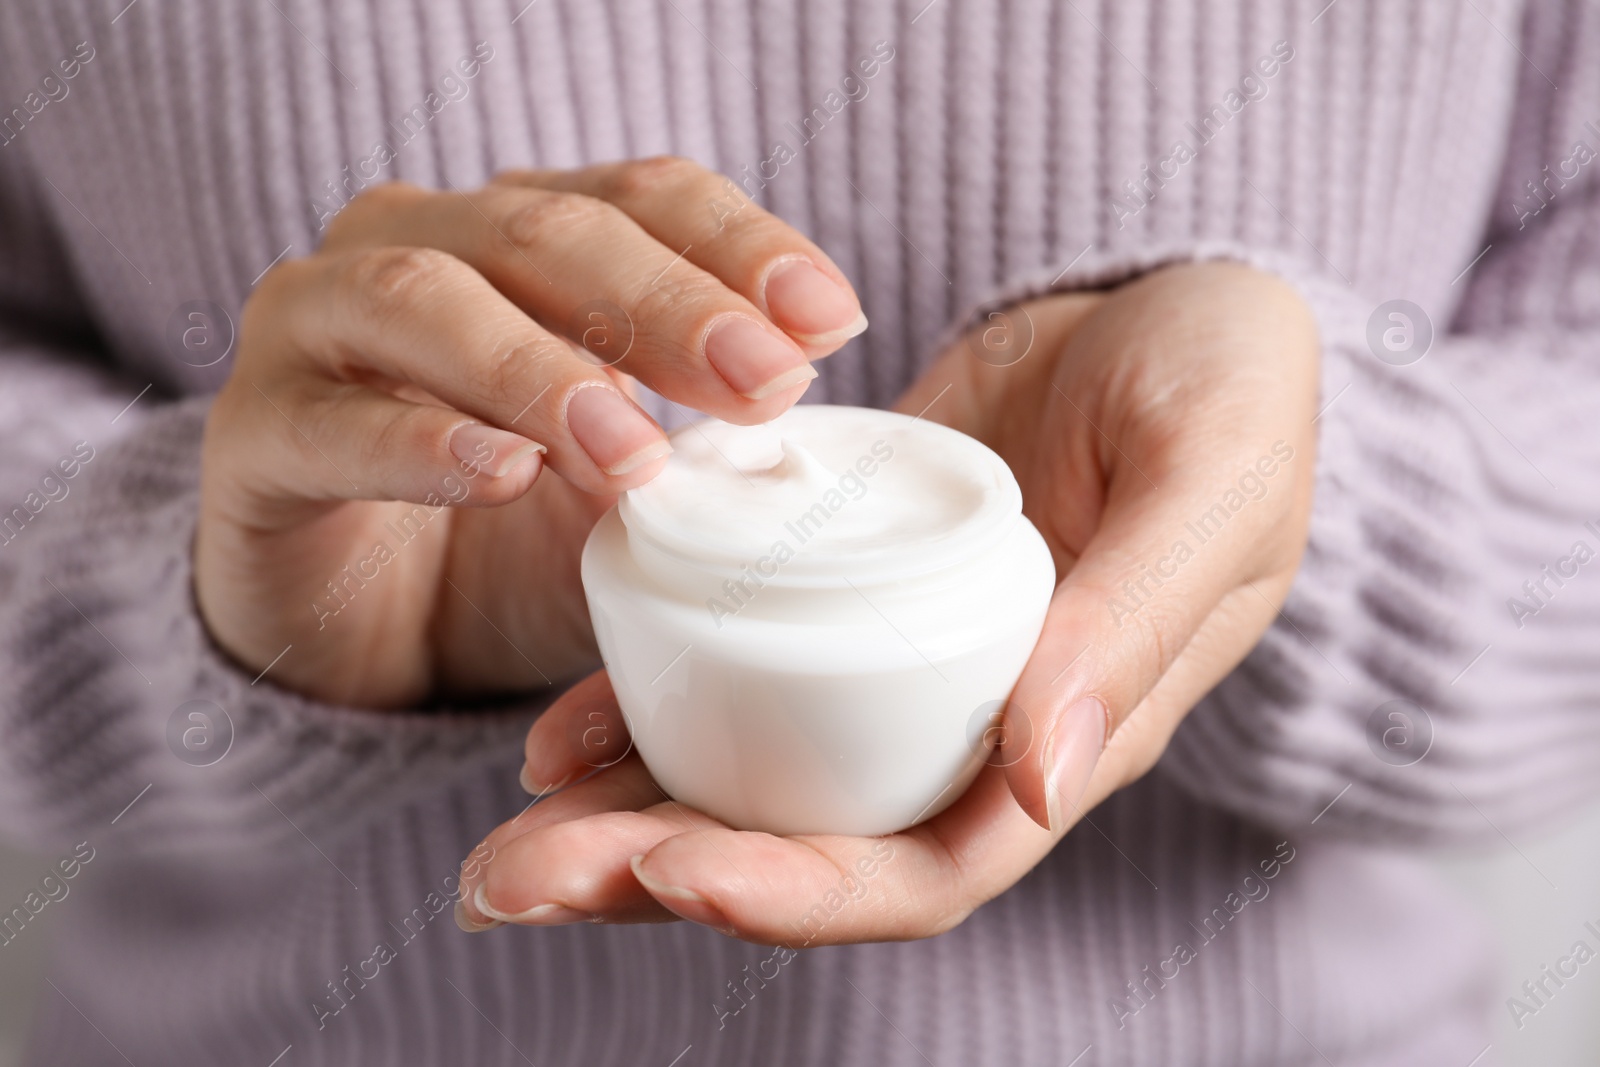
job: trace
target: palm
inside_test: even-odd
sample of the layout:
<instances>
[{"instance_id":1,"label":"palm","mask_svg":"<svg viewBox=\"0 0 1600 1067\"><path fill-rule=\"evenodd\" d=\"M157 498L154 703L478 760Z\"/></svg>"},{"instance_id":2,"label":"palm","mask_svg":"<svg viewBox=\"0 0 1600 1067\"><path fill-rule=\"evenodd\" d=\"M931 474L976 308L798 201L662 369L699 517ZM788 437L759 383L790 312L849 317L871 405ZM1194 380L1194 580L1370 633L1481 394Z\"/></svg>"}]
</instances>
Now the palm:
<instances>
[{"instance_id":1,"label":"palm","mask_svg":"<svg viewBox=\"0 0 1600 1067\"><path fill-rule=\"evenodd\" d=\"M401 502L349 502L318 506L317 514L279 530L261 530L242 523L216 525L232 540L221 551L240 565L217 568L231 587L221 591L259 608L250 614L250 637L262 662L273 661L272 679L326 700L361 706L411 706L433 693L463 695L535 689L572 675L596 659L577 572L577 561L587 531L612 500L581 493L547 470L524 497L497 508L433 508ZM218 493L209 506L228 507L227 495Z\"/></svg>"},{"instance_id":2,"label":"palm","mask_svg":"<svg viewBox=\"0 0 1600 1067\"><path fill-rule=\"evenodd\" d=\"M449 549L449 560L432 630L441 686L446 691L512 691L539 688L570 677L599 660L579 576L579 557L589 530L615 499L582 493L548 471L525 497L499 508L457 511Z\"/></svg>"}]
</instances>

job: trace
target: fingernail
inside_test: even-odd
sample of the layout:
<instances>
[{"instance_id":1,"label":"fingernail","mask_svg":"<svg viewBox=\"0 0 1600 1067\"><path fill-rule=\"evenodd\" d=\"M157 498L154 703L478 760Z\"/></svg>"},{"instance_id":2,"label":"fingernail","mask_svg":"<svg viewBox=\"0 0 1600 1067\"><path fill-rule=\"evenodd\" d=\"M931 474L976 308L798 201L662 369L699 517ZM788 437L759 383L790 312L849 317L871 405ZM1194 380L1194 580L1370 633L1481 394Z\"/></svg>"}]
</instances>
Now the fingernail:
<instances>
[{"instance_id":1,"label":"fingernail","mask_svg":"<svg viewBox=\"0 0 1600 1067\"><path fill-rule=\"evenodd\" d=\"M769 315L777 325L793 335L812 337L837 333L849 329L859 319L864 329L865 321L858 302L853 293L807 259L797 258L781 262L767 277L765 296Z\"/></svg>"},{"instance_id":2,"label":"fingernail","mask_svg":"<svg viewBox=\"0 0 1600 1067\"><path fill-rule=\"evenodd\" d=\"M1071 817L1079 816L1079 804L1104 746L1108 727L1107 706L1097 697L1082 698L1066 709L1053 725L1043 756L1047 780L1047 810L1051 832L1061 832Z\"/></svg>"},{"instance_id":3,"label":"fingernail","mask_svg":"<svg viewBox=\"0 0 1600 1067\"><path fill-rule=\"evenodd\" d=\"M502 477L533 456L545 452L545 446L513 433L483 424L469 423L456 428L449 439L449 450L468 469L480 470L491 477Z\"/></svg>"},{"instance_id":4,"label":"fingernail","mask_svg":"<svg viewBox=\"0 0 1600 1067\"><path fill-rule=\"evenodd\" d=\"M557 791L573 780L577 772L570 773L557 782L542 786L533 778L530 765L525 762L519 774L519 783L526 793L538 798Z\"/></svg>"},{"instance_id":5,"label":"fingernail","mask_svg":"<svg viewBox=\"0 0 1600 1067\"><path fill-rule=\"evenodd\" d=\"M461 930L470 933L482 932L503 925L502 921L491 919L485 922L479 922L474 919L463 901L456 901L454 908L454 916L456 923Z\"/></svg>"},{"instance_id":6,"label":"fingernail","mask_svg":"<svg viewBox=\"0 0 1600 1067\"><path fill-rule=\"evenodd\" d=\"M630 866L639 882L654 896L667 899L662 901L674 912L694 922L713 928L734 937L735 931L724 914L701 895L689 889L664 883L647 875L642 869L643 853L630 858Z\"/></svg>"},{"instance_id":7,"label":"fingernail","mask_svg":"<svg viewBox=\"0 0 1600 1067\"><path fill-rule=\"evenodd\" d=\"M567 425L577 442L601 470L613 476L624 474L671 453L672 447L655 423L609 386L597 385L578 388L568 400L566 410Z\"/></svg>"},{"instance_id":8,"label":"fingernail","mask_svg":"<svg viewBox=\"0 0 1600 1067\"><path fill-rule=\"evenodd\" d=\"M861 334L868 328L869 323L864 313L858 313L855 320L845 328L827 333L815 334L793 333L794 338L809 346L820 348L835 348L852 338Z\"/></svg>"},{"instance_id":9,"label":"fingernail","mask_svg":"<svg viewBox=\"0 0 1600 1067\"><path fill-rule=\"evenodd\" d=\"M501 921L521 924L550 926L592 921L591 914L553 903L541 904L520 913L512 914L498 911L488 904L486 896L486 883L481 883L473 893L473 903L480 913Z\"/></svg>"},{"instance_id":10,"label":"fingernail","mask_svg":"<svg viewBox=\"0 0 1600 1067\"><path fill-rule=\"evenodd\" d=\"M705 340L706 359L734 391L749 399L759 400L817 377L817 373L797 346L776 337L750 318L731 314L715 324Z\"/></svg>"}]
</instances>

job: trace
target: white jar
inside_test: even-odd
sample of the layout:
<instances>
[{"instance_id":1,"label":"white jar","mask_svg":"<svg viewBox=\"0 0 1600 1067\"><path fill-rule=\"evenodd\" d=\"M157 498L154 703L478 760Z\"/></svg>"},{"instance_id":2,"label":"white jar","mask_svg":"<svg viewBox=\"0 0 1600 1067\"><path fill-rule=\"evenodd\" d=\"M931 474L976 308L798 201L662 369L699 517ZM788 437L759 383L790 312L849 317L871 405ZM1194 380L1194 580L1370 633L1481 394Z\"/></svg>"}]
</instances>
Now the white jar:
<instances>
[{"instance_id":1,"label":"white jar","mask_svg":"<svg viewBox=\"0 0 1600 1067\"><path fill-rule=\"evenodd\" d=\"M710 419L674 433L675 452L661 476L624 496L593 530L582 557L582 577L602 657L638 751L659 785L675 799L738 828L782 834L823 833L878 835L903 829L944 809L972 782L993 743L993 715L1008 695L1040 634L1056 577L1049 549L1021 510L1021 491L1004 461L978 441L938 424L886 411L802 404L764 427L737 427Z\"/></svg>"}]
</instances>

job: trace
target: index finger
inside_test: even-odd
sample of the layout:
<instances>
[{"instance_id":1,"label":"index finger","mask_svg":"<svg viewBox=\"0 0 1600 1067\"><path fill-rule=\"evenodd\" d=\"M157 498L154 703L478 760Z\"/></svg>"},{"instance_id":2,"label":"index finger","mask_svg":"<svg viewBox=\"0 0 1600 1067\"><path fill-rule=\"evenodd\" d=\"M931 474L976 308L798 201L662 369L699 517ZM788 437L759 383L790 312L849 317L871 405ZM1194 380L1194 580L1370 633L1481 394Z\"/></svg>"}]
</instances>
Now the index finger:
<instances>
[{"instance_id":1,"label":"index finger","mask_svg":"<svg viewBox=\"0 0 1600 1067\"><path fill-rule=\"evenodd\" d=\"M749 300L775 324L807 349L813 359L830 353L866 329L867 321L852 286L830 257L794 227L754 204L740 187L730 179L689 160L673 157L654 158L606 164L573 171L543 170L513 171L496 177L497 182L582 194L616 205L656 239Z\"/></svg>"}]
</instances>

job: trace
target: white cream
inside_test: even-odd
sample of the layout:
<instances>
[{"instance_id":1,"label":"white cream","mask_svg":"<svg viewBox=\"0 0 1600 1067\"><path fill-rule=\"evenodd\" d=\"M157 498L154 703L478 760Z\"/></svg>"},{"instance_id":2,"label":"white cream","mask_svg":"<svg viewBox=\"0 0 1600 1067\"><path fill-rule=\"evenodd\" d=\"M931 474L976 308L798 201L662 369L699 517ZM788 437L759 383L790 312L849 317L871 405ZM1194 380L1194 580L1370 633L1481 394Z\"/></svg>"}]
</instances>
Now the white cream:
<instances>
[{"instance_id":1,"label":"white cream","mask_svg":"<svg viewBox=\"0 0 1600 1067\"><path fill-rule=\"evenodd\" d=\"M1041 536L1021 514L1021 492L1003 460L977 441L926 420L868 409L803 405L760 428L705 421L673 434L674 454L661 476L628 494L599 522L584 551L583 578L600 646L640 754L668 794L738 827L787 834L813 832L876 834L899 830L944 808L971 782L987 753L989 713L1010 691L1038 636L1054 583L1054 568Z\"/></svg>"}]
</instances>

